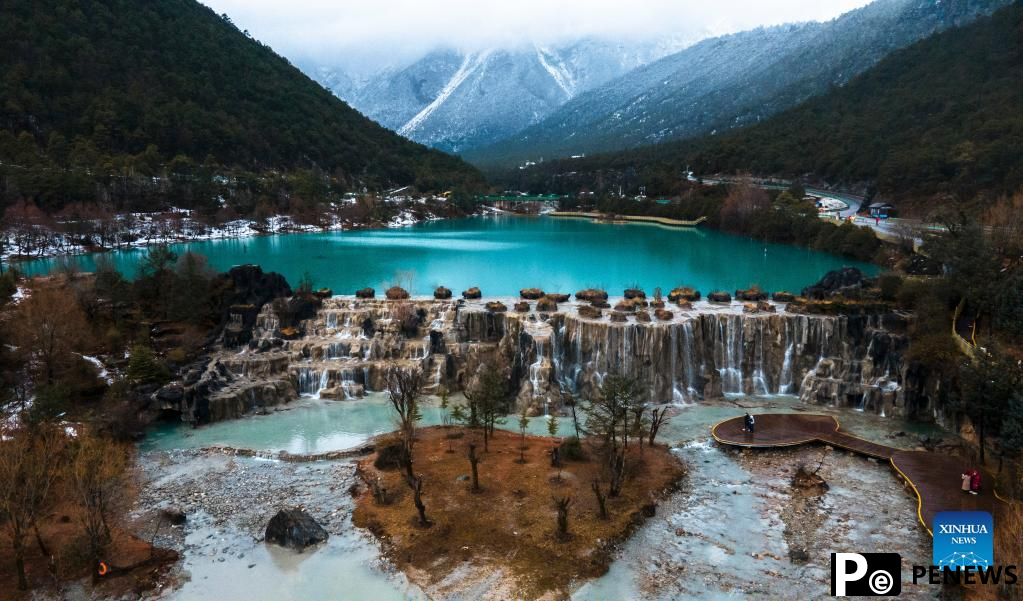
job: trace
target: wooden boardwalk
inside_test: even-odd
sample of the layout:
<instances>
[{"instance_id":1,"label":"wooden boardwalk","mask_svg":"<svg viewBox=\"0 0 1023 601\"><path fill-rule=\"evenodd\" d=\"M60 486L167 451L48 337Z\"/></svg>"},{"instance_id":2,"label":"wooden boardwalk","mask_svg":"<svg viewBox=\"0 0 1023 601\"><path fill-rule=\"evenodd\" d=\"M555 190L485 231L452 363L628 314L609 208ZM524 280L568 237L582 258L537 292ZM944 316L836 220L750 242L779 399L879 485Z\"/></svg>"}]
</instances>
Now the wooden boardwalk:
<instances>
[{"instance_id":1,"label":"wooden boardwalk","mask_svg":"<svg viewBox=\"0 0 1023 601\"><path fill-rule=\"evenodd\" d=\"M923 451L906 451L878 444L841 431L839 421L832 416L795 414L757 414L755 433L744 432L744 415L720 422L711 428L711 434L718 443L733 446L756 448L770 448L792 446L810 443L822 443L887 462L913 488L918 500L918 519L931 535L934 515L942 511L979 510L993 512L1000 502L992 490L993 477L985 471L981 495L973 495L961 492L961 474L971 467L964 458Z\"/></svg>"}]
</instances>

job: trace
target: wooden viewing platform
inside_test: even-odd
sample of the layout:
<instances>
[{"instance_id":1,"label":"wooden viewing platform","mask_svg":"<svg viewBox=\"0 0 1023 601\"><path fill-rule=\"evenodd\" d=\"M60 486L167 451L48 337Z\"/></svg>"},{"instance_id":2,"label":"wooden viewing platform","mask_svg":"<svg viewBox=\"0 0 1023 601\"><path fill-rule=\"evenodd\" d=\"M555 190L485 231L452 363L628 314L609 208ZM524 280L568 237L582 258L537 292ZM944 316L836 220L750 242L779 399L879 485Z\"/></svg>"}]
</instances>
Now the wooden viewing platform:
<instances>
[{"instance_id":1,"label":"wooden viewing platform","mask_svg":"<svg viewBox=\"0 0 1023 601\"><path fill-rule=\"evenodd\" d=\"M662 225L680 227L697 227L707 219L704 215L694 220L680 220L662 217L652 216L620 215L612 215L596 212L560 211L556 211L548 214L549 216L558 217L566 217L587 218L596 220L619 221L643 223L652 223Z\"/></svg>"},{"instance_id":2,"label":"wooden viewing platform","mask_svg":"<svg viewBox=\"0 0 1023 601\"><path fill-rule=\"evenodd\" d=\"M961 474L971 468L966 459L924 451L906 451L878 444L841 431L839 421L832 416L795 414L757 414L755 418L755 433L744 432L744 415L719 422L711 428L711 434L718 443L733 446L753 448L775 448L819 442L887 462L913 488L918 500L918 519L928 532L933 535L931 527L935 515L942 511L956 511L979 510L993 512L1001 500L993 489L993 479L990 473L983 470L982 492L978 495L966 494L961 489Z\"/></svg>"}]
</instances>

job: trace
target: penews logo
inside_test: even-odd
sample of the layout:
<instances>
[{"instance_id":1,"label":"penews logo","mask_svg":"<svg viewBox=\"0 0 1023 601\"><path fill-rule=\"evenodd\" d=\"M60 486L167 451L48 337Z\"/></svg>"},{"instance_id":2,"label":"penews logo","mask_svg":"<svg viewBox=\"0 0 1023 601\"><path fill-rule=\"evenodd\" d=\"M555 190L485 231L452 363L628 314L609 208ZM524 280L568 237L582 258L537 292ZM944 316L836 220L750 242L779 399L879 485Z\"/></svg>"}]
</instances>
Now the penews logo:
<instances>
[{"instance_id":1,"label":"penews logo","mask_svg":"<svg viewBox=\"0 0 1023 601\"><path fill-rule=\"evenodd\" d=\"M993 550L993 536L994 528L992 514L982 511L947 511L936 514L933 523L933 564L938 567L956 570L967 568L983 570L993 565L994 561Z\"/></svg>"},{"instance_id":2,"label":"penews logo","mask_svg":"<svg viewBox=\"0 0 1023 601\"><path fill-rule=\"evenodd\" d=\"M831 553L831 595L840 597L849 596L898 596L901 592L901 556L897 553Z\"/></svg>"}]
</instances>

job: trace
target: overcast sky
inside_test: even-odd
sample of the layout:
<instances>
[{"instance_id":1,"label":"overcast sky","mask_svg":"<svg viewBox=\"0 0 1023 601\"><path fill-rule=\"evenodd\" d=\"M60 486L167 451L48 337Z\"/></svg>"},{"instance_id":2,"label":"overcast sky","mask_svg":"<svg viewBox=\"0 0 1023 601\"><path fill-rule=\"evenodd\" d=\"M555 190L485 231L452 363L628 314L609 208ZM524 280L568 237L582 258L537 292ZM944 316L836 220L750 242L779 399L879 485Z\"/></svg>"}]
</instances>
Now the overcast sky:
<instances>
[{"instance_id":1,"label":"overcast sky","mask_svg":"<svg viewBox=\"0 0 1023 601\"><path fill-rule=\"evenodd\" d=\"M507 47L528 42L557 43L591 35L629 38L673 36L690 39L724 34L766 25L813 20L827 20L849 10L867 4L869 0L524 0L515 1L469 0L201 0L219 13L227 13L239 28L249 30L252 35L294 61L312 60L328 64L344 64L354 60L373 62L412 57L442 45L472 50L484 47Z\"/></svg>"}]
</instances>

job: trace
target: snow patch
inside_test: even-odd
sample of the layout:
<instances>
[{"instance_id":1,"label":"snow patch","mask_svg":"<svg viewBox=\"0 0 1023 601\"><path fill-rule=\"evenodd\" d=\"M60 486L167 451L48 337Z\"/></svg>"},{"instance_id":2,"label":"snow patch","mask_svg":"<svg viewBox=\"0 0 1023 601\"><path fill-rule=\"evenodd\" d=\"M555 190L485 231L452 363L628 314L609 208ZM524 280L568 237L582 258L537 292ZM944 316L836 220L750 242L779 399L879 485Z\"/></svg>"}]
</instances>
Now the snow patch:
<instances>
[{"instance_id":1,"label":"snow patch","mask_svg":"<svg viewBox=\"0 0 1023 601\"><path fill-rule=\"evenodd\" d=\"M492 52L488 50L475 55L467 54L459 68L433 101L425 107L398 130L397 133L407 137L425 122L428 117L439 108L472 73L481 67Z\"/></svg>"}]
</instances>

